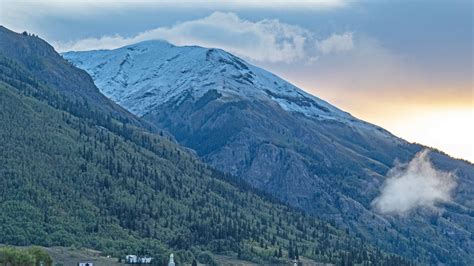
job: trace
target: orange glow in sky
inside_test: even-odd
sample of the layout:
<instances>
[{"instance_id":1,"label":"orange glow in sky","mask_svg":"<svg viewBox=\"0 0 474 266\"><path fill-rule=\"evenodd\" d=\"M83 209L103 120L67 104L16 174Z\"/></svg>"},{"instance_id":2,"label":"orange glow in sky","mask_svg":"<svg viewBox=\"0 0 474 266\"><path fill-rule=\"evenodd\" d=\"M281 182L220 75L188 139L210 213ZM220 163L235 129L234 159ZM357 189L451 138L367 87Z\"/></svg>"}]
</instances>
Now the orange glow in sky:
<instances>
[{"instance_id":1,"label":"orange glow in sky","mask_svg":"<svg viewBox=\"0 0 474 266\"><path fill-rule=\"evenodd\" d=\"M474 115L473 94L463 88L464 95L459 93L450 93L445 91L445 95L430 95L423 93L423 89L415 90L410 93L395 95L378 95L372 92L350 92L346 90L329 90L320 89L308 91L326 100L356 117L380 126L388 130L395 135L408 141L418 143L438 149L454 157L474 162Z\"/></svg>"},{"instance_id":2,"label":"orange glow in sky","mask_svg":"<svg viewBox=\"0 0 474 266\"><path fill-rule=\"evenodd\" d=\"M396 135L400 136L409 141L416 142L437 148L445 152L454 157L461 158L474 162L473 142L474 130L474 108L470 107L445 108L441 107L436 109L422 109L407 115L402 115L388 119L381 117L374 122L382 125Z\"/></svg>"}]
</instances>

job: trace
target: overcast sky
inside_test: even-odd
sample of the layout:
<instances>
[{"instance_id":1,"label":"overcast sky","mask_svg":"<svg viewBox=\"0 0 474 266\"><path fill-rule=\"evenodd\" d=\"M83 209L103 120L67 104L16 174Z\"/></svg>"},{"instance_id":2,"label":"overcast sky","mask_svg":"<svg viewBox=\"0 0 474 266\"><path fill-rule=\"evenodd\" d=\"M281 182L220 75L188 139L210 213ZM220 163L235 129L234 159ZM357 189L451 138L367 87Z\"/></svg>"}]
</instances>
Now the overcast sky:
<instances>
[{"instance_id":1,"label":"overcast sky","mask_svg":"<svg viewBox=\"0 0 474 266\"><path fill-rule=\"evenodd\" d=\"M148 39L164 39L178 45L195 45L223 48L256 65L266 68L311 93L326 100L358 117L382 126L405 139L436 147L454 156L474 161L473 140L474 131L473 84L473 1L407 1L355 1L342 0L296 1L182 1L178 4L171 1L19 1L0 0L0 24L16 31L28 31L36 34L53 44L58 51L76 50L109 49Z\"/></svg>"}]
</instances>

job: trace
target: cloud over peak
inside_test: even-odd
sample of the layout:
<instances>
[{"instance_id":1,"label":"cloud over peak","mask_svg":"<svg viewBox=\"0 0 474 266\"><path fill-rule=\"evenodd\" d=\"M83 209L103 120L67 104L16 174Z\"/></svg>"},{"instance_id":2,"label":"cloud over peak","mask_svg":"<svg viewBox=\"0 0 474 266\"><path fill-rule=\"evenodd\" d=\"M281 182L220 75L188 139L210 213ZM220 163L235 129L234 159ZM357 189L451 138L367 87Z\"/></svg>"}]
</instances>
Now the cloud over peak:
<instances>
[{"instance_id":1,"label":"cloud over peak","mask_svg":"<svg viewBox=\"0 0 474 266\"><path fill-rule=\"evenodd\" d=\"M325 40L318 40L312 32L299 26L287 24L275 19L266 19L255 22L241 18L234 13L226 12L214 12L208 16L200 19L181 22L169 27L160 27L140 33L132 37L127 38L119 35L105 36L98 38L89 38L67 43L52 42L58 51L81 50L112 49L146 40L161 39L168 41L176 45L196 45L221 48L244 58L259 62L282 62L289 63L297 61L305 61L313 59L320 54L333 53L353 49L352 33L345 33L341 35L334 34Z\"/></svg>"}]
</instances>

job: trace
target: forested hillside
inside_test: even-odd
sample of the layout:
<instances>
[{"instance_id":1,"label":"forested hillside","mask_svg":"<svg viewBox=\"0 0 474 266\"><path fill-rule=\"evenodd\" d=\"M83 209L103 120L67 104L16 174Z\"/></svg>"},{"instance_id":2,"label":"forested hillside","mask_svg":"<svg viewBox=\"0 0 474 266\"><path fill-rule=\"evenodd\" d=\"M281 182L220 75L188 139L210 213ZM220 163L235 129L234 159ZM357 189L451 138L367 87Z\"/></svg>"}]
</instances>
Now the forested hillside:
<instances>
[{"instance_id":1,"label":"forested hillside","mask_svg":"<svg viewBox=\"0 0 474 266\"><path fill-rule=\"evenodd\" d=\"M287 203L323 220L334 223L338 227L366 240L379 247L404 256L436 264L440 263L474 265L474 204L474 165L468 162L454 159L438 151L430 152L430 159L436 169L456 173L457 183L451 204L438 204L443 211L443 215L420 208L413 210L408 217L399 217L378 212L371 203L379 194L390 170L400 163L407 163L424 147L401 139L380 127L356 118L325 101L302 90L275 75L223 50L196 46L177 46L161 41L150 40L115 49L63 53L65 58L89 73L104 94L131 112L170 132L180 144L195 150L200 158L217 169L242 179L254 187L267 192Z\"/></svg>"},{"instance_id":2,"label":"forested hillside","mask_svg":"<svg viewBox=\"0 0 474 266\"><path fill-rule=\"evenodd\" d=\"M110 100L101 93L94 84L90 76L85 72L71 65L60 57L53 47L36 35L30 35L25 32L21 35L11 31L0 25L0 52L10 58L14 59L16 64L28 70L35 78L39 82L46 84L52 89L61 93L71 99L75 99L87 102L104 113L110 114L119 119L138 126L146 127L150 127L150 124L143 122Z\"/></svg>"},{"instance_id":3,"label":"forested hillside","mask_svg":"<svg viewBox=\"0 0 474 266\"><path fill-rule=\"evenodd\" d=\"M0 161L0 243L16 245L79 246L92 248L118 256L128 253L146 254L161 258L171 251L177 253L179 263L190 262L195 256L203 262L212 263L212 257L206 252L226 254L258 262L275 262L302 255L316 261L349 264L357 262L398 265L409 263L402 258L384 253L348 236L329 225L291 209L208 167L187 151L164 137L131 125L121 112L107 112L88 101L86 97L76 97L50 86L47 80L38 78L38 73L29 69L29 65L35 66L35 60L44 56L60 56L54 53L32 57L28 64L22 64L0 49ZM53 75L47 67L41 70L41 75ZM36 37L17 34L16 38L40 39Z\"/></svg>"}]
</instances>

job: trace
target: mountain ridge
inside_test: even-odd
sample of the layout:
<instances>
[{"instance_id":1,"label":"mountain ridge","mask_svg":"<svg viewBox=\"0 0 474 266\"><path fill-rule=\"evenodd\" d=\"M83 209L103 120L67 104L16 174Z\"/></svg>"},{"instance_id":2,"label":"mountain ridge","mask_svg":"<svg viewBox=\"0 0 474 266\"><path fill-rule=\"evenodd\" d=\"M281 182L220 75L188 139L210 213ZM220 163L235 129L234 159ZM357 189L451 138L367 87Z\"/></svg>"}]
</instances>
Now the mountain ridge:
<instances>
[{"instance_id":1,"label":"mountain ridge","mask_svg":"<svg viewBox=\"0 0 474 266\"><path fill-rule=\"evenodd\" d=\"M431 158L437 168L448 171L457 171L459 181L453 204L444 205L447 215L438 218L442 225L431 225L432 215L422 210L414 210L410 219L399 219L375 212L370 204L379 193L387 172L395 165L395 161L407 162L425 147L409 143L379 127L355 118L324 101L308 94L276 76L249 64L221 50L196 47L177 47L159 44L154 51L149 46L155 42L147 42L113 50L63 53L66 59L90 73L100 90L113 100L159 127L169 131L181 144L195 150L202 159L218 169L241 178L253 186L270 193L293 206L298 207L313 215L331 222L381 246L413 258L428 257L433 263L446 261L474 261L472 233L474 226L474 217L470 214L474 181L473 165L463 161L458 161L440 153L432 152ZM116 75L129 81L126 86L119 82L112 81ZM127 58L131 47L136 54ZM418 224L427 225L420 230ZM462 211L453 205L461 206Z\"/></svg>"},{"instance_id":2,"label":"mountain ridge","mask_svg":"<svg viewBox=\"0 0 474 266\"><path fill-rule=\"evenodd\" d=\"M79 101L86 101L93 104L96 108L111 114L120 119L129 121L138 126L144 126L152 130L153 126L143 121L139 121L126 110L103 95L95 86L92 79L85 71L79 70L67 62L61 59L60 55L47 42L36 36L31 35L26 32L20 35L0 25L0 47L5 55L16 58L16 63L28 69L36 78L40 82L42 82L73 99Z\"/></svg>"},{"instance_id":3,"label":"mountain ridge","mask_svg":"<svg viewBox=\"0 0 474 266\"><path fill-rule=\"evenodd\" d=\"M159 265L174 251L178 263L190 263L196 257L201 263L214 264L211 252L249 259L259 263L284 263L286 258L274 254L281 248L285 256L289 250L299 250L300 254L321 262L342 263L346 261L367 262L377 261L410 264L410 262L398 256L388 254L347 235L331 226L277 202L210 167L165 136L153 133L132 123L136 118L122 122L121 117L98 107L96 102L78 101L75 96L64 92L44 81L44 77L38 76L37 61L62 60L56 53L42 54L42 49L35 49L36 36L13 34L10 38L30 38L27 43L32 55L28 65L8 52L3 38L0 47L0 187L0 243L16 245L79 246L97 249L107 254L122 256L126 254L153 255ZM41 75L55 75L54 68L41 68ZM69 71L83 72L69 65Z\"/></svg>"},{"instance_id":4,"label":"mountain ridge","mask_svg":"<svg viewBox=\"0 0 474 266\"><path fill-rule=\"evenodd\" d=\"M174 53L164 54L159 56L161 60L168 62L175 60L181 56L193 56L195 61L205 59L215 66L215 63L224 63L232 66L234 71L229 75L222 77L225 79L233 78L240 83L248 82L255 86L252 81L256 76L252 71L258 71L259 76L264 76L264 79L275 79L282 84L281 90L271 91L264 87L269 87L262 84L258 84L267 95L273 97L275 101L284 106L283 103L275 100L284 96L302 97L302 106L307 106L314 107L320 111L327 112L331 112L341 117L355 119L349 114L302 90L285 81L276 75L259 68L252 65L248 65L245 61L221 49L215 48L206 48L199 46L175 46L170 43L163 40L150 40L134 44L128 45L114 50L122 56L121 58L112 58L121 61L118 65L122 68L124 64L132 65L134 60L142 60L151 53L156 61L156 54L165 48L176 49ZM62 55L79 66L88 64L78 60L74 60L75 55L80 55L82 52L64 52ZM248 90L244 91L236 91L236 95L255 96L263 96ZM169 72L180 72L184 74L189 71L189 65L178 70L177 69L165 70ZM111 50L102 49L100 50L87 51L86 53L97 53L100 58L101 53L106 53ZM170 100L170 97L165 97L161 96L155 100L164 102ZM297 94L291 95L283 95L285 89L287 93L297 89ZM134 59L132 55L137 49L141 58ZM197 92L197 97L203 96L201 91L200 93L198 87L193 92ZM109 93L106 84L102 84L101 89ZM227 67L216 71L222 73L228 71ZM134 113L139 116L146 115L139 111ZM110 98L118 100L116 96L108 94ZM308 115L310 114L301 110L294 110ZM163 94L170 94L171 88ZM232 89L225 91L232 95ZM179 88L182 90L177 90L180 94L185 89ZM146 72L144 79L149 79ZM103 63L97 67L100 68L105 65ZM259 79L258 83L266 83ZM99 73L91 70L93 74ZM129 76L123 76L124 80ZM126 87L129 85L121 83ZM187 77L185 79L195 79ZM213 84L207 84L208 87ZM131 106L127 109L133 109ZM315 113L310 115L316 115Z\"/></svg>"}]
</instances>

